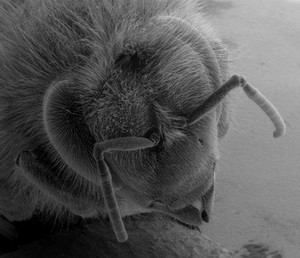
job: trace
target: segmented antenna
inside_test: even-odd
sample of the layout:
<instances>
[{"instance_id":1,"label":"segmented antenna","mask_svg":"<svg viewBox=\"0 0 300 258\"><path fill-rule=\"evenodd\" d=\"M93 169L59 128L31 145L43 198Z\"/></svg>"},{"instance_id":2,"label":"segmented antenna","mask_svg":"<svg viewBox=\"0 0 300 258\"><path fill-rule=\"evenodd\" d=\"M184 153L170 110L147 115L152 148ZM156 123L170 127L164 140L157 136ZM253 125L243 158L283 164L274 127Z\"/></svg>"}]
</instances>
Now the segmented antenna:
<instances>
[{"instance_id":1,"label":"segmented antenna","mask_svg":"<svg viewBox=\"0 0 300 258\"><path fill-rule=\"evenodd\" d=\"M242 77L241 79L242 85L241 85L244 91L250 99L254 101L267 115L271 120L276 128L273 133L273 137L275 138L279 137L285 133L286 127L284 122L279 112L278 111L270 101L259 92L259 90L254 87L246 82L244 78Z\"/></svg>"},{"instance_id":2,"label":"segmented antenna","mask_svg":"<svg viewBox=\"0 0 300 258\"><path fill-rule=\"evenodd\" d=\"M277 138L284 134L286 127L284 122L281 116L277 110L269 100L264 96L254 87L248 83L246 81L242 76L234 75L224 84L216 91L209 96L203 103L188 115L187 119L187 123L190 125L195 123L198 121L219 104L229 92L236 87L241 86L248 97L256 103L266 114L270 118L273 123L275 127L275 131L273 133L273 137Z\"/></svg>"},{"instance_id":3,"label":"segmented antenna","mask_svg":"<svg viewBox=\"0 0 300 258\"><path fill-rule=\"evenodd\" d=\"M94 147L93 155L97 163L98 172L100 176L102 192L107 211L114 231L118 241L121 242L125 242L128 238L128 237L121 215L117 202L112 183L112 179L111 174L107 165L104 159L104 153L113 150L125 151L129 151L150 148L155 146L159 141L159 135L155 132L150 135L149 139L140 137L126 137L113 139L102 142L97 142Z\"/></svg>"}]
</instances>

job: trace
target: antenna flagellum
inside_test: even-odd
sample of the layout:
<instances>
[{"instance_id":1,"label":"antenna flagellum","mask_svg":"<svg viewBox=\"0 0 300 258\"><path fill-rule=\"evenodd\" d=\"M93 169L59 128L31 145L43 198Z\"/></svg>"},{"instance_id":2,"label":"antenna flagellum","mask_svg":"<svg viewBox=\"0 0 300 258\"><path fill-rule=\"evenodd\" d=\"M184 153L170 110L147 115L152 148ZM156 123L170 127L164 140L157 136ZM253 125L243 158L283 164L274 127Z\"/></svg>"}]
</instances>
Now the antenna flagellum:
<instances>
[{"instance_id":1,"label":"antenna flagellum","mask_svg":"<svg viewBox=\"0 0 300 258\"><path fill-rule=\"evenodd\" d=\"M104 159L104 153L108 151L114 150L123 151L128 151L144 149L154 147L158 142L159 137L156 137L156 133L153 133L153 138L154 140L146 138L140 137L126 137L113 139L102 142L97 142L94 147L94 151L93 155L97 163L97 169L100 176L100 181L103 196L106 208L114 231L118 241L121 242L125 242L128 238L128 237L122 218L118 205L113 186L112 181L112 177L108 167Z\"/></svg>"},{"instance_id":2,"label":"antenna flagellum","mask_svg":"<svg viewBox=\"0 0 300 258\"><path fill-rule=\"evenodd\" d=\"M273 137L277 138L284 134L286 127L284 122L280 114L273 104L254 87L248 83L246 81L242 76L233 75L230 79L217 90L208 97L202 104L189 114L187 120L189 125L194 124L206 115L220 103L226 96L230 91L238 86L241 86L248 97L258 105L265 113L270 119L273 123L275 127L275 131L273 133Z\"/></svg>"},{"instance_id":3,"label":"antenna flagellum","mask_svg":"<svg viewBox=\"0 0 300 258\"><path fill-rule=\"evenodd\" d=\"M248 83L241 76L242 82L241 86L248 97L252 100L263 110L273 123L275 127L275 129L273 133L273 138L277 138L284 134L286 129L285 123L284 122L279 112L269 100L259 92L260 91Z\"/></svg>"},{"instance_id":4,"label":"antenna flagellum","mask_svg":"<svg viewBox=\"0 0 300 258\"><path fill-rule=\"evenodd\" d=\"M104 160L104 155L100 155L99 159L97 161L97 168L100 175L100 177L102 192L106 208L114 231L118 241L123 242L127 241L128 237L121 215L113 188L112 182L112 178L108 168ZM102 156L103 159L101 159L101 156Z\"/></svg>"},{"instance_id":5,"label":"antenna flagellum","mask_svg":"<svg viewBox=\"0 0 300 258\"><path fill-rule=\"evenodd\" d=\"M232 89L240 85L240 77L236 76L238 75L233 75L230 79L217 90L213 93L198 107L188 115L187 121L189 125L193 124L200 120L203 117L209 112L217 106Z\"/></svg>"}]
</instances>

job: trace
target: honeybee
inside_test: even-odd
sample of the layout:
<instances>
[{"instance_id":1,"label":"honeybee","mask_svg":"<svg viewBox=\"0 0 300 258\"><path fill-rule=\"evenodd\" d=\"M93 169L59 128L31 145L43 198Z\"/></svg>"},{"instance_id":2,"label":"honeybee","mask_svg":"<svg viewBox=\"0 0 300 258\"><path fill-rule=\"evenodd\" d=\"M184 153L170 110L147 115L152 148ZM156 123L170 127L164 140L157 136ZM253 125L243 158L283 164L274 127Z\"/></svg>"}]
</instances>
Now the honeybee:
<instances>
[{"instance_id":1,"label":"honeybee","mask_svg":"<svg viewBox=\"0 0 300 258\"><path fill-rule=\"evenodd\" d=\"M215 172L219 156L218 143L228 130L228 92L240 85L249 97L270 117L276 128L273 136L278 137L285 132L284 122L273 105L241 76L229 75L227 52L220 39L216 36L199 11L198 1L190 0L39 0L28 0L13 4L6 0L0 3L0 185L0 214L12 222L29 219L34 213L43 211L63 219L74 214L87 218L108 216L118 241L123 242L128 238L122 217L143 212L161 212L185 223L198 226L202 221L209 222L213 204Z\"/></svg>"}]
</instances>

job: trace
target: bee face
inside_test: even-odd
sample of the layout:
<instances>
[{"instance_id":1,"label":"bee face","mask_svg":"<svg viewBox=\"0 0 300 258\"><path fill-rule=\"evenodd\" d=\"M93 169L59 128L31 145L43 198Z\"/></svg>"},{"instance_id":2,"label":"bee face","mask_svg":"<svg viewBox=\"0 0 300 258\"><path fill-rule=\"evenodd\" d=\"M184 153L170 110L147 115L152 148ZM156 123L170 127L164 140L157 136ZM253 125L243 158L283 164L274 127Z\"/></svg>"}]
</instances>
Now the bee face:
<instances>
[{"instance_id":1,"label":"bee face","mask_svg":"<svg viewBox=\"0 0 300 258\"><path fill-rule=\"evenodd\" d=\"M208 222L213 201L215 165L218 159L218 138L226 133L228 126L226 96L231 89L241 85L246 93L258 104L271 119L277 128L275 136L281 135L285 128L280 115L268 101L241 77L233 76L228 80L227 58L226 51L222 44L207 28L193 1L84 1L42 1L43 5L27 0L23 10L13 5L0 9L1 22L0 71L0 135L1 151L0 182L4 182L1 190L9 201L12 194L22 205L26 195L26 205L32 211L36 208L51 211L64 217L66 210L84 217L109 216L118 240L123 242L127 237L121 216L142 212L159 211L189 224L199 225L203 219ZM11 208L0 202L0 212L9 217Z\"/></svg>"}]
</instances>

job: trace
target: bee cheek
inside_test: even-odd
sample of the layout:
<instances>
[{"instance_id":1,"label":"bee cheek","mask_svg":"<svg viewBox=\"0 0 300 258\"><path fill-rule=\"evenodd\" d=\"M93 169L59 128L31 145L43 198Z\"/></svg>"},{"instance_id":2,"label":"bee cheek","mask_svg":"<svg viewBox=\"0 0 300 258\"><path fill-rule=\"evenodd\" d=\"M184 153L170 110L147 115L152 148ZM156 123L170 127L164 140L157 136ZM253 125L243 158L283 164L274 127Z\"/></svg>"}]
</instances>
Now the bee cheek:
<instances>
[{"instance_id":1,"label":"bee cheek","mask_svg":"<svg viewBox=\"0 0 300 258\"><path fill-rule=\"evenodd\" d=\"M25 177L39 190L46 196L47 203L49 207L54 206L58 207L60 205L64 206L75 214L84 217L95 217L100 212L104 210L104 202L101 193L100 187L91 183L78 175L73 171L66 167L62 172L51 168L51 163L46 164L36 156L32 151L22 151L16 160L16 164L20 169ZM39 196L35 197L39 199Z\"/></svg>"}]
</instances>

